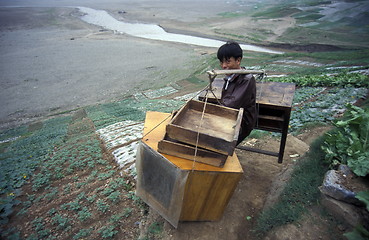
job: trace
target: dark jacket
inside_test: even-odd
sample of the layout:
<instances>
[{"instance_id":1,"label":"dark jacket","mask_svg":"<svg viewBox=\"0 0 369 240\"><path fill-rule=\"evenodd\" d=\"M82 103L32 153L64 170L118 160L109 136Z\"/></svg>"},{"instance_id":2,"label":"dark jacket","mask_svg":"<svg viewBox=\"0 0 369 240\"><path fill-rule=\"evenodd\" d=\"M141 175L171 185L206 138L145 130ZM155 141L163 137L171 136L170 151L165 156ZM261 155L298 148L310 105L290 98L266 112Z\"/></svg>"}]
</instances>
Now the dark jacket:
<instances>
[{"instance_id":1,"label":"dark jacket","mask_svg":"<svg viewBox=\"0 0 369 240\"><path fill-rule=\"evenodd\" d=\"M250 133L255 126L256 118L256 80L252 74L234 74L224 78L224 83L222 91L221 103L225 106L237 109L242 108L244 109L243 119L241 124L241 128L237 144L243 141Z\"/></svg>"}]
</instances>

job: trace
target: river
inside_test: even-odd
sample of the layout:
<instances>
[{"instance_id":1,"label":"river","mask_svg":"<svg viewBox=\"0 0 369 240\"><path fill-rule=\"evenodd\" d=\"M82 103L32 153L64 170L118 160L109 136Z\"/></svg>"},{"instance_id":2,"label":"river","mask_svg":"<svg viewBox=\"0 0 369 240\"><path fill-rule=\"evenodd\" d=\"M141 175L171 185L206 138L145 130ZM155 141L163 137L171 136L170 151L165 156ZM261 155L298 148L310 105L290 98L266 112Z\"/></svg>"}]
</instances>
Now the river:
<instances>
[{"instance_id":1,"label":"river","mask_svg":"<svg viewBox=\"0 0 369 240\"><path fill-rule=\"evenodd\" d=\"M86 15L82 16L81 19L86 22L92 24L100 26L106 29L112 30L122 34L126 34L137 37L148 39L181 43L194 45L206 47L218 48L226 42L217 40L186 35L181 34L167 33L164 29L157 25L151 24L134 23L130 23L119 21L112 16L107 12L103 10L96 10L91 8L83 7L78 7L78 9ZM282 54L283 52L273 50L265 48L247 44L239 44L243 50L250 51L262 52L274 54Z\"/></svg>"}]
</instances>

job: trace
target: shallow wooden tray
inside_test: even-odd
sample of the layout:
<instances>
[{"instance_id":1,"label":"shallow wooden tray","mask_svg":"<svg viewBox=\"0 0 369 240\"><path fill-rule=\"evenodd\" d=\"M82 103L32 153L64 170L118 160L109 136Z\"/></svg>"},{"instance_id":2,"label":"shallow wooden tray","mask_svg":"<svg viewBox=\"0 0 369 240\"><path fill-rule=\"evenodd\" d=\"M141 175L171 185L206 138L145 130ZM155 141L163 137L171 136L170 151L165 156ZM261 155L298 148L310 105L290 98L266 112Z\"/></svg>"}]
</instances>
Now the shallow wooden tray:
<instances>
[{"instance_id":1,"label":"shallow wooden tray","mask_svg":"<svg viewBox=\"0 0 369 240\"><path fill-rule=\"evenodd\" d=\"M177 113L166 127L166 132L169 138L185 143L196 146L225 155L232 155L237 142L243 113L243 109L239 110L217 105L216 104L206 103L205 110L204 109L204 103L196 100L190 100Z\"/></svg>"}]
</instances>

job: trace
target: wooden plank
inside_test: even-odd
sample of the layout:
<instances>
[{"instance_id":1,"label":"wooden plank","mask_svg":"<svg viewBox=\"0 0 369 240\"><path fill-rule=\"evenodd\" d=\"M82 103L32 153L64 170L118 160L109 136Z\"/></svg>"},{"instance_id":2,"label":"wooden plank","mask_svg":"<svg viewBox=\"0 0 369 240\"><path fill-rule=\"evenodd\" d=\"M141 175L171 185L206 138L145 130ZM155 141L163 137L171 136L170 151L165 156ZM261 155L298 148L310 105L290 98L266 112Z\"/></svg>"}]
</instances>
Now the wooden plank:
<instances>
[{"instance_id":1,"label":"wooden plank","mask_svg":"<svg viewBox=\"0 0 369 240\"><path fill-rule=\"evenodd\" d=\"M270 120L282 122L284 121L284 118L276 116L272 116L264 115L259 114L258 117L259 118L267 120Z\"/></svg>"},{"instance_id":2,"label":"wooden plank","mask_svg":"<svg viewBox=\"0 0 369 240\"><path fill-rule=\"evenodd\" d=\"M256 86L257 86L257 103L262 104L273 105L283 107L291 107L295 90L295 84L293 83L270 82L258 82Z\"/></svg>"},{"instance_id":3,"label":"wooden plank","mask_svg":"<svg viewBox=\"0 0 369 240\"><path fill-rule=\"evenodd\" d=\"M180 219L180 221L215 221L221 218L228 203L235 190L242 175L242 173L225 173L201 172L195 171L197 172L190 172L188 178L186 186Z\"/></svg>"},{"instance_id":4,"label":"wooden plank","mask_svg":"<svg viewBox=\"0 0 369 240\"><path fill-rule=\"evenodd\" d=\"M183 158L188 160L202 163L207 164L218 167L222 167L229 155L225 155L199 148L197 148L196 157L195 156L195 147L164 139L158 143L158 152L178 157Z\"/></svg>"},{"instance_id":5,"label":"wooden plank","mask_svg":"<svg viewBox=\"0 0 369 240\"><path fill-rule=\"evenodd\" d=\"M240 69L222 70L214 70L216 69L209 71L206 72L211 76L223 75L238 74L264 74L265 72L264 70L260 70L246 69Z\"/></svg>"}]
</instances>

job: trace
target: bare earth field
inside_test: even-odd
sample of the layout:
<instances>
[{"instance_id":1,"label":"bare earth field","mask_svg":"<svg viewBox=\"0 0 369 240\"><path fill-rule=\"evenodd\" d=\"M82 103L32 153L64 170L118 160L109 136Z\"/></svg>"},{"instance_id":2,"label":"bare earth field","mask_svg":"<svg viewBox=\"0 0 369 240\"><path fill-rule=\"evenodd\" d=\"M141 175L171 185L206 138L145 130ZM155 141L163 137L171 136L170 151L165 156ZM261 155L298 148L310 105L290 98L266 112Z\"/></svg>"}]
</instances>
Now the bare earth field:
<instances>
[{"instance_id":1,"label":"bare earth field","mask_svg":"<svg viewBox=\"0 0 369 240\"><path fill-rule=\"evenodd\" d=\"M0 122L3 127L11 126L11 123L19 123L30 118L42 116L53 113L75 109L79 107L120 99L133 93L144 89L160 87L187 76L193 61L200 56L189 47L163 44L115 34L87 24L78 19L78 11L72 8L15 8L7 9L1 8L1 38L1 56L0 60L1 82L0 99L2 106L0 114ZM169 76L170 71L176 71L175 76ZM15 15L17 20L13 21Z\"/></svg>"}]
</instances>

